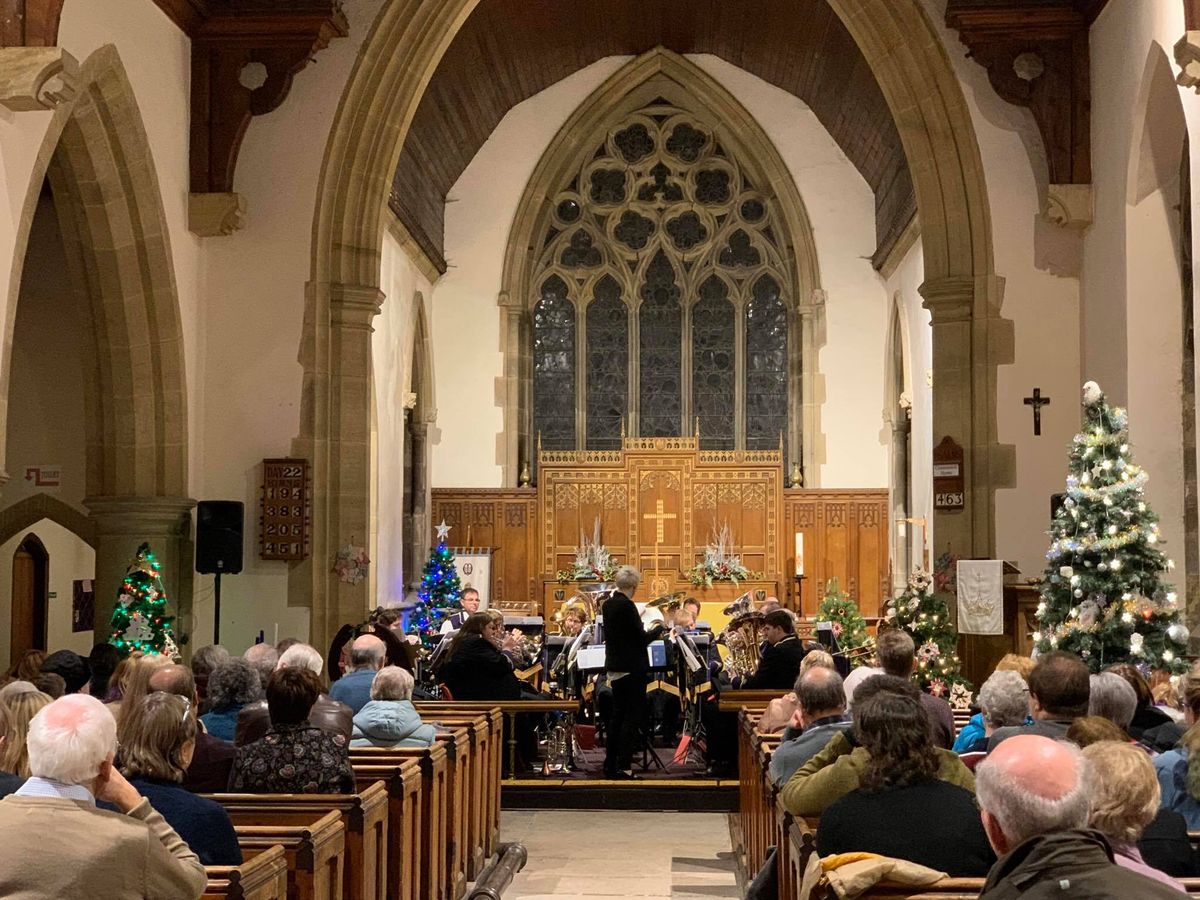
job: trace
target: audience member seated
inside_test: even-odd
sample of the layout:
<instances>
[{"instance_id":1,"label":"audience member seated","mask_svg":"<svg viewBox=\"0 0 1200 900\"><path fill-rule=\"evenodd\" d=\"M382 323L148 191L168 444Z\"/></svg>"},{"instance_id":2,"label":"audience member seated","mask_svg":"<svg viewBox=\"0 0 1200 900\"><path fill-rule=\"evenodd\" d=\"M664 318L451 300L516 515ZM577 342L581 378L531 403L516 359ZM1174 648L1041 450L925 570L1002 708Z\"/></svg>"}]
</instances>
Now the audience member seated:
<instances>
[{"instance_id":1,"label":"audience member seated","mask_svg":"<svg viewBox=\"0 0 1200 900\"><path fill-rule=\"evenodd\" d=\"M107 642L102 642L94 645L88 657L88 664L90 675L88 693L92 696L103 701L107 700L110 687L110 682L120 662L120 654L115 646Z\"/></svg>"},{"instance_id":2,"label":"audience member seated","mask_svg":"<svg viewBox=\"0 0 1200 900\"><path fill-rule=\"evenodd\" d=\"M217 667L230 659L230 655L227 649L219 645L207 645L196 650L192 657L191 666L197 688L202 704L201 713L208 711L207 698L207 683L211 674Z\"/></svg>"},{"instance_id":3,"label":"audience member seated","mask_svg":"<svg viewBox=\"0 0 1200 900\"><path fill-rule=\"evenodd\" d=\"M1186 730L1175 749L1163 753L1153 759L1162 795L1161 803L1163 808L1179 812L1185 819L1190 830L1200 830L1200 751L1200 728L1196 725L1200 716L1200 673L1195 669L1183 678L1182 685Z\"/></svg>"},{"instance_id":4,"label":"audience member seated","mask_svg":"<svg viewBox=\"0 0 1200 900\"><path fill-rule=\"evenodd\" d=\"M182 784L195 750L198 727L191 701L171 693L151 692L128 711L120 740L120 771L198 856L204 865L241 865L242 855L232 823L225 809L217 802L191 793Z\"/></svg>"},{"instance_id":5,"label":"audience member seated","mask_svg":"<svg viewBox=\"0 0 1200 900\"><path fill-rule=\"evenodd\" d=\"M847 712L852 712L855 696L860 685L872 677L885 674L883 669L879 666L877 657L873 657L870 665L864 665L854 669L844 678L844 688L847 699Z\"/></svg>"},{"instance_id":6,"label":"audience member seated","mask_svg":"<svg viewBox=\"0 0 1200 900\"><path fill-rule=\"evenodd\" d=\"M45 651L38 649L29 649L24 651L10 667L1 683L6 685L14 681L24 681L32 683L37 674L41 671L41 667L46 657Z\"/></svg>"},{"instance_id":7,"label":"audience member seated","mask_svg":"<svg viewBox=\"0 0 1200 900\"><path fill-rule=\"evenodd\" d=\"M988 750L992 751L1003 741L1017 734L1038 735L1061 740L1073 721L1088 714L1090 686L1088 667L1078 656L1062 651L1052 651L1039 657L1027 680L1029 689L1029 712L1033 721L1022 725L1000 728L989 737Z\"/></svg>"},{"instance_id":8,"label":"audience member seated","mask_svg":"<svg viewBox=\"0 0 1200 900\"><path fill-rule=\"evenodd\" d=\"M876 657L885 674L902 679L911 679L915 665L915 642L907 632L900 629L889 629L878 635L876 643ZM920 701L928 714L932 729L931 734L935 744L948 750L954 745L955 731L953 712L945 699L921 692Z\"/></svg>"},{"instance_id":9,"label":"audience member seated","mask_svg":"<svg viewBox=\"0 0 1200 900\"><path fill-rule=\"evenodd\" d=\"M121 699L108 704L109 709L116 719L120 731L127 702L134 705L151 691L149 685L151 676L158 668L173 664L169 658L156 654L145 654L131 661L123 676L122 693Z\"/></svg>"},{"instance_id":10,"label":"audience member seated","mask_svg":"<svg viewBox=\"0 0 1200 900\"><path fill-rule=\"evenodd\" d=\"M834 735L825 747L800 768L784 786L781 793L785 808L795 816L817 816L837 800L862 786L862 777L870 760L869 752L857 738L859 727L859 704L863 704L878 693L889 692L909 697L919 704L921 693L911 680L881 674L861 683L857 693L857 702L853 713L855 726L851 729ZM938 746L935 751L939 763L936 773L938 779L970 790L974 790L974 777L957 755Z\"/></svg>"},{"instance_id":11,"label":"audience member seated","mask_svg":"<svg viewBox=\"0 0 1200 900\"><path fill-rule=\"evenodd\" d=\"M332 685L329 692L331 698L345 704L356 714L372 699L372 687L376 674L383 668L385 655L385 645L381 639L371 634L365 634L354 639L350 651L350 670Z\"/></svg>"},{"instance_id":12,"label":"audience member seated","mask_svg":"<svg viewBox=\"0 0 1200 900\"><path fill-rule=\"evenodd\" d=\"M35 715L52 702L52 698L31 686L29 689L10 694L2 703L7 712L7 722L3 735L5 739L3 748L0 748L0 771L24 778L30 776L27 736L30 724Z\"/></svg>"},{"instance_id":13,"label":"audience member seated","mask_svg":"<svg viewBox=\"0 0 1200 900\"><path fill-rule=\"evenodd\" d=\"M6 772L0 771L0 799L12 793L22 785L26 779L20 776ZM4 755L7 744L9 728L9 715L7 706L0 702L0 759Z\"/></svg>"},{"instance_id":14,"label":"audience member seated","mask_svg":"<svg viewBox=\"0 0 1200 900\"><path fill-rule=\"evenodd\" d=\"M197 733L194 751L183 780L183 786L192 792L203 793L224 792L227 787L236 749L233 745L210 734L200 728ZM192 671L186 667L172 663L157 669L152 673L149 684L150 690L173 694L190 701L192 709L198 709L199 704Z\"/></svg>"},{"instance_id":15,"label":"audience member seated","mask_svg":"<svg viewBox=\"0 0 1200 900\"><path fill-rule=\"evenodd\" d=\"M266 684L277 665L279 657L279 653L273 645L264 642L251 645L241 657L253 667L259 676L261 688L265 689Z\"/></svg>"},{"instance_id":16,"label":"audience member seated","mask_svg":"<svg viewBox=\"0 0 1200 900\"><path fill-rule=\"evenodd\" d=\"M1088 824L1108 839L1118 864L1183 890L1183 886L1172 877L1147 863L1140 852L1140 842L1145 831L1159 813L1160 793L1153 766L1145 751L1127 740L1095 742L1082 750L1091 768L1091 811ZM1184 830L1173 854L1177 858L1194 861L1194 852ZM1160 844L1158 850L1168 849Z\"/></svg>"},{"instance_id":17,"label":"audience member seated","mask_svg":"<svg viewBox=\"0 0 1200 900\"><path fill-rule=\"evenodd\" d=\"M351 746L398 747L427 747L435 741L436 729L433 725L423 723L411 699L415 681L411 673L397 666L387 666L376 672L370 687L370 698L354 716Z\"/></svg>"},{"instance_id":18,"label":"audience member seated","mask_svg":"<svg viewBox=\"0 0 1200 900\"><path fill-rule=\"evenodd\" d=\"M955 752L964 753L968 747L976 743L980 737L984 736L986 730L982 712L978 712L971 716L966 725L959 731L952 748ZM1021 676L1023 682L1027 684L1029 675L1032 671L1035 661L1031 658L1009 653L1004 655L994 668L993 673L1004 671L1012 671Z\"/></svg>"},{"instance_id":19,"label":"audience member seated","mask_svg":"<svg viewBox=\"0 0 1200 900\"><path fill-rule=\"evenodd\" d=\"M501 651L506 636L502 622L486 610L471 615L454 636L446 652L446 659L438 673L438 679L447 686L455 700L518 700L521 695L520 683L513 670L512 661Z\"/></svg>"},{"instance_id":20,"label":"audience member seated","mask_svg":"<svg viewBox=\"0 0 1200 900\"><path fill-rule=\"evenodd\" d=\"M1088 828L1091 782L1090 766L1080 749L1071 743L1036 734L1018 734L1001 742L977 768L977 796L986 833L999 858L989 874L979 900L1007 900L1011 898L1076 897L1092 900L1151 900L1180 897L1174 888L1113 862L1112 850L1103 835Z\"/></svg>"},{"instance_id":21,"label":"audience member seated","mask_svg":"<svg viewBox=\"0 0 1200 900\"><path fill-rule=\"evenodd\" d=\"M858 703L854 712L856 734L868 758L861 776L861 786L830 805L822 814L816 836L818 853L822 856L851 852L867 852L908 860L957 877L985 876L995 859L980 821L972 790L938 779L941 760L931 738L929 716L917 698L883 690Z\"/></svg>"},{"instance_id":22,"label":"audience member seated","mask_svg":"<svg viewBox=\"0 0 1200 900\"><path fill-rule=\"evenodd\" d=\"M270 722L267 732L261 739L239 748L230 779L230 791L258 793L352 793L355 785L346 738L340 734L332 734L310 723L309 716L321 693L322 685L317 675L307 668L284 665L273 673L266 690Z\"/></svg>"},{"instance_id":23,"label":"audience member seated","mask_svg":"<svg viewBox=\"0 0 1200 900\"><path fill-rule=\"evenodd\" d=\"M975 741L956 751L965 756L969 755L978 758L978 754L986 754L990 737L999 728L1024 725L1028 714L1028 689L1025 681L1015 670L994 671L980 688L978 698L984 729Z\"/></svg>"},{"instance_id":24,"label":"audience member seated","mask_svg":"<svg viewBox=\"0 0 1200 900\"><path fill-rule=\"evenodd\" d=\"M782 697L771 700L756 724L757 729L764 733L773 733L781 731L788 727L799 709L798 699L794 689ZM830 654L822 649L808 651L801 661L797 684L807 671L815 667L827 668L836 671L834 659ZM784 740L789 739L799 733L799 729L795 729L794 733L785 735Z\"/></svg>"},{"instance_id":25,"label":"audience member seated","mask_svg":"<svg viewBox=\"0 0 1200 900\"><path fill-rule=\"evenodd\" d=\"M845 697L842 678L834 669L822 667L812 667L802 672L795 685L794 693L798 701L796 714L783 735L783 739L771 756L769 775L775 785L786 784L799 767L824 748L834 734L844 731L850 727L850 720L845 711Z\"/></svg>"},{"instance_id":26,"label":"audience member seated","mask_svg":"<svg viewBox=\"0 0 1200 900\"><path fill-rule=\"evenodd\" d=\"M805 648L795 634L794 618L787 610L775 609L764 616L760 632L767 645L760 658L759 666L753 674L741 682L740 688L750 690L776 689L786 691L793 686L799 674L800 666L805 655Z\"/></svg>"},{"instance_id":27,"label":"audience member seated","mask_svg":"<svg viewBox=\"0 0 1200 900\"><path fill-rule=\"evenodd\" d=\"M232 658L217 666L210 674L208 681L208 711L199 718L210 735L225 741L234 742L239 714L246 705L261 700L264 694L259 674L245 658Z\"/></svg>"},{"instance_id":28,"label":"audience member seated","mask_svg":"<svg viewBox=\"0 0 1200 900\"><path fill-rule=\"evenodd\" d=\"M1135 665L1123 663L1108 667L1106 671L1119 675L1134 689L1136 700L1136 709L1127 731L1131 736L1157 752L1161 752L1173 748L1183 733L1183 728L1171 715L1156 704L1153 692L1148 682Z\"/></svg>"},{"instance_id":29,"label":"audience member seated","mask_svg":"<svg viewBox=\"0 0 1200 900\"><path fill-rule=\"evenodd\" d=\"M353 714L347 706L330 698L326 693L321 691L308 717L310 725L332 734L339 735L348 743L351 734ZM235 743L240 747L257 741L265 735L270 725L267 700L261 700L246 705L238 716ZM276 671L288 668L304 668L316 675L319 684L324 665L320 652L309 645L293 641L280 655Z\"/></svg>"},{"instance_id":30,"label":"audience member seated","mask_svg":"<svg viewBox=\"0 0 1200 900\"><path fill-rule=\"evenodd\" d=\"M71 694L80 692L86 687L90 679L90 672L87 661L81 655L69 650L60 650L46 656L39 670L43 673L57 674L63 678L66 686L66 693Z\"/></svg>"},{"instance_id":31,"label":"audience member seated","mask_svg":"<svg viewBox=\"0 0 1200 900\"><path fill-rule=\"evenodd\" d=\"M135 898L183 900L200 897L207 884L206 871L196 855L143 796L112 765L117 746L116 724L110 711L95 697L71 694L51 703L33 718L27 739L32 777L14 793L0 800L0 834L4 834L4 847L0 857L0 896L35 900L67 898ZM111 804L118 812L96 809L97 799Z\"/></svg>"},{"instance_id":32,"label":"audience member seated","mask_svg":"<svg viewBox=\"0 0 1200 900\"><path fill-rule=\"evenodd\" d=\"M61 676L55 673L39 673L34 679L34 686L40 691L53 700L65 695L67 692L65 679Z\"/></svg>"},{"instance_id":33,"label":"audience member seated","mask_svg":"<svg viewBox=\"0 0 1200 900\"><path fill-rule=\"evenodd\" d=\"M1090 678L1088 715L1099 716L1110 720L1128 736L1130 724L1136 711L1137 697L1134 688L1121 676L1108 670L1099 674L1092 674Z\"/></svg>"}]
</instances>

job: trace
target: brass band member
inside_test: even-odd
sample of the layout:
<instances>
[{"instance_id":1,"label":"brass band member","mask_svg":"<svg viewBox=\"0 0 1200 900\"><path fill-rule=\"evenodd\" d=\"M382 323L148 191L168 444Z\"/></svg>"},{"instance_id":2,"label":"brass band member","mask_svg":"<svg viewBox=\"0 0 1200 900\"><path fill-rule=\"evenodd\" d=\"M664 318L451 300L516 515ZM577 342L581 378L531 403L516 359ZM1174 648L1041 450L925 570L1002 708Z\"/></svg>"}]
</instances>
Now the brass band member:
<instances>
[{"instance_id":1,"label":"brass band member","mask_svg":"<svg viewBox=\"0 0 1200 900\"><path fill-rule=\"evenodd\" d=\"M569 607L563 610L560 626L562 634L571 637L578 636L582 631L586 623L586 615L582 608L576 607Z\"/></svg>"},{"instance_id":2,"label":"brass band member","mask_svg":"<svg viewBox=\"0 0 1200 900\"><path fill-rule=\"evenodd\" d=\"M443 621L440 631L443 635L460 629L469 617L479 612L480 598L478 590L468 587L461 592L460 599L460 611L449 616Z\"/></svg>"},{"instance_id":3,"label":"brass band member","mask_svg":"<svg viewBox=\"0 0 1200 900\"><path fill-rule=\"evenodd\" d=\"M761 658L757 671L741 684L742 689L770 689L789 690L794 684L798 675L801 662L806 653L804 646L795 633L794 619L788 611L781 609L767 613L764 618L761 633L768 645Z\"/></svg>"}]
</instances>

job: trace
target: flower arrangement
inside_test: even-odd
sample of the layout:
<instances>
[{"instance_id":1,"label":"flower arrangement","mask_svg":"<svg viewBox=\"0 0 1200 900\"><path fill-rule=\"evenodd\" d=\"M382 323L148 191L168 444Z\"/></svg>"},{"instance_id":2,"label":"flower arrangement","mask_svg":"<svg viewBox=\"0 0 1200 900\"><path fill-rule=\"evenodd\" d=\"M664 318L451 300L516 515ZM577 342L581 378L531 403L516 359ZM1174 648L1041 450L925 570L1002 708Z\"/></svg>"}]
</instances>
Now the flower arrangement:
<instances>
[{"instance_id":1,"label":"flower arrangement","mask_svg":"<svg viewBox=\"0 0 1200 900\"><path fill-rule=\"evenodd\" d=\"M575 557L572 567L555 573L558 583L568 583L574 581L611 581L618 566L617 561L601 541L599 516L595 520L593 537L590 539L581 533L580 543L575 552Z\"/></svg>"},{"instance_id":2,"label":"flower arrangement","mask_svg":"<svg viewBox=\"0 0 1200 900\"><path fill-rule=\"evenodd\" d=\"M336 574L341 582L356 585L366 579L370 562L365 547L347 544L338 551L332 571Z\"/></svg>"},{"instance_id":3,"label":"flower arrangement","mask_svg":"<svg viewBox=\"0 0 1200 900\"><path fill-rule=\"evenodd\" d=\"M713 538L705 548L704 559L691 568L685 573L693 585L711 587L714 582L731 582L736 586L739 582L757 577L743 563L739 555L735 554L730 526L726 523L719 530L714 526Z\"/></svg>"}]
</instances>

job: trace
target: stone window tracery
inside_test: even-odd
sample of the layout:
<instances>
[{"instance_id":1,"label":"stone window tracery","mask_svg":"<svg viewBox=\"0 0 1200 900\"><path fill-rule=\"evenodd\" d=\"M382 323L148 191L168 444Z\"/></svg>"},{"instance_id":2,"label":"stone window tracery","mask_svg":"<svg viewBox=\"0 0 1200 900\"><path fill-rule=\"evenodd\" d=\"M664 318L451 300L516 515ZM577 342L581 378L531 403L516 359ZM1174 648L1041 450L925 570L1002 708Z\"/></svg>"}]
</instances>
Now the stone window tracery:
<instances>
[{"instance_id":1,"label":"stone window tracery","mask_svg":"<svg viewBox=\"0 0 1200 900\"><path fill-rule=\"evenodd\" d=\"M660 97L615 122L597 143L582 148L574 168L547 200L545 230L534 239L538 256L530 271L533 381L532 430L546 448L606 449L619 446L622 430L639 437L690 434L698 421L703 447L717 449L775 447L789 430L789 415L796 405L791 322L797 293L790 248L780 246L775 235L785 233L774 193L758 188L712 124Z\"/></svg>"}]
</instances>

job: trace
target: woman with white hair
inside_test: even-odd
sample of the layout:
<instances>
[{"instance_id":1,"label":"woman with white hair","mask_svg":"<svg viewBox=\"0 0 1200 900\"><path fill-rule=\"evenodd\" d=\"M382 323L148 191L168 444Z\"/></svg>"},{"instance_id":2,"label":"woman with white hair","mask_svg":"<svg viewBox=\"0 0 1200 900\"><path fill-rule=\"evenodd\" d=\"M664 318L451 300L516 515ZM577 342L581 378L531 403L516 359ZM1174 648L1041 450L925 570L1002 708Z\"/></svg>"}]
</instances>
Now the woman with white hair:
<instances>
[{"instance_id":1,"label":"woman with white hair","mask_svg":"<svg viewBox=\"0 0 1200 900\"><path fill-rule=\"evenodd\" d=\"M1132 743L1102 740L1083 749L1083 755L1090 765L1089 785L1091 798L1090 827L1102 833L1112 847L1115 862L1119 865L1160 881L1186 893L1183 884L1145 862L1139 850L1138 843L1147 827L1158 815L1161 796L1153 764L1145 751Z\"/></svg>"},{"instance_id":2,"label":"woman with white hair","mask_svg":"<svg viewBox=\"0 0 1200 900\"><path fill-rule=\"evenodd\" d=\"M370 699L354 717L351 746L392 747L411 747L422 748L430 746L435 740L436 730L433 725L423 723L411 700L415 681L411 673L397 666L386 666L377 672L371 683Z\"/></svg>"},{"instance_id":3,"label":"woman with white hair","mask_svg":"<svg viewBox=\"0 0 1200 900\"><path fill-rule=\"evenodd\" d=\"M982 753L986 755L989 737L999 728L1024 724L1028 716L1028 688L1025 679L1015 671L1001 670L994 672L981 686L978 697L984 731L975 741L957 751L962 755Z\"/></svg>"}]
</instances>

